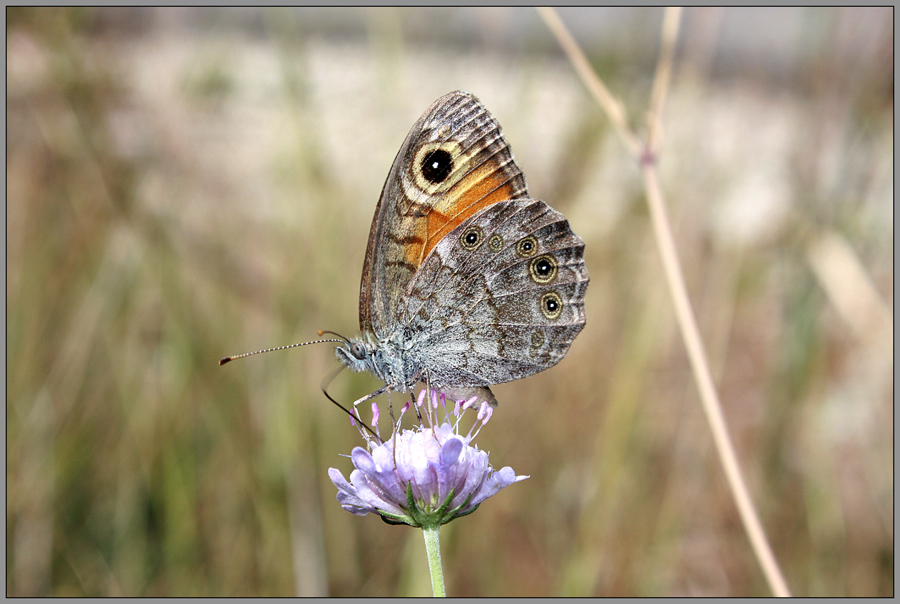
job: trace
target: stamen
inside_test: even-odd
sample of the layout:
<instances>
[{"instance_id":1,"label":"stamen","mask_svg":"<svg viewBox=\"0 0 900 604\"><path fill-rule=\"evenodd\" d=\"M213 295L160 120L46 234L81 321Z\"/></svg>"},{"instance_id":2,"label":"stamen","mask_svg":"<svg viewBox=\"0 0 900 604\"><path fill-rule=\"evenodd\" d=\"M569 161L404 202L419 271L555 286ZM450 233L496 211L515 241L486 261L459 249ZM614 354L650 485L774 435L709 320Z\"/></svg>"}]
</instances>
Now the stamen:
<instances>
[{"instance_id":1,"label":"stamen","mask_svg":"<svg viewBox=\"0 0 900 604\"><path fill-rule=\"evenodd\" d=\"M486 425L492 416L493 412L494 412L494 408L485 402L484 406L485 408L485 417L482 422L482 425Z\"/></svg>"},{"instance_id":2,"label":"stamen","mask_svg":"<svg viewBox=\"0 0 900 604\"><path fill-rule=\"evenodd\" d=\"M440 403L443 409L445 414L444 419L446 420L449 415L449 412L447 408L446 401L446 395L445 393L441 393L439 399L440 397Z\"/></svg>"},{"instance_id":3,"label":"stamen","mask_svg":"<svg viewBox=\"0 0 900 604\"><path fill-rule=\"evenodd\" d=\"M429 392L429 405L426 409L431 431L436 440L437 438L437 429L439 422L436 411L438 404L438 393L426 386Z\"/></svg>"},{"instance_id":4,"label":"stamen","mask_svg":"<svg viewBox=\"0 0 900 604\"><path fill-rule=\"evenodd\" d=\"M487 422L493 411L486 401L482 403L477 416L477 420L470 429L467 439L471 441L477 436L481 429Z\"/></svg>"},{"instance_id":5,"label":"stamen","mask_svg":"<svg viewBox=\"0 0 900 604\"><path fill-rule=\"evenodd\" d=\"M380 410L376 402L373 401L371 405L372 409L373 416L372 423L377 435L378 439L381 440L379 425Z\"/></svg>"},{"instance_id":6,"label":"stamen","mask_svg":"<svg viewBox=\"0 0 900 604\"><path fill-rule=\"evenodd\" d=\"M454 406L453 414L455 417L453 424L453 429L455 433L458 433L459 427L464 411L462 407L464 400L456 400Z\"/></svg>"},{"instance_id":7,"label":"stamen","mask_svg":"<svg viewBox=\"0 0 900 604\"><path fill-rule=\"evenodd\" d=\"M466 438L467 443L474 439L480 429L479 423L476 420L470 428L465 438Z\"/></svg>"},{"instance_id":8,"label":"stamen","mask_svg":"<svg viewBox=\"0 0 900 604\"><path fill-rule=\"evenodd\" d=\"M454 408L454 412L453 410L454 415L459 416L461 409L462 405L465 401L462 399L460 400L455 401Z\"/></svg>"},{"instance_id":9,"label":"stamen","mask_svg":"<svg viewBox=\"0 0 900 604\"><path fill-rule=\"evenodd\" d=\"M410 409L410 403L408 400L401 409L400 414L396 421L394 425L394 433L396 434L400 429L400 423L401 425L403 415Z\"/></svg>"}]
</instances>

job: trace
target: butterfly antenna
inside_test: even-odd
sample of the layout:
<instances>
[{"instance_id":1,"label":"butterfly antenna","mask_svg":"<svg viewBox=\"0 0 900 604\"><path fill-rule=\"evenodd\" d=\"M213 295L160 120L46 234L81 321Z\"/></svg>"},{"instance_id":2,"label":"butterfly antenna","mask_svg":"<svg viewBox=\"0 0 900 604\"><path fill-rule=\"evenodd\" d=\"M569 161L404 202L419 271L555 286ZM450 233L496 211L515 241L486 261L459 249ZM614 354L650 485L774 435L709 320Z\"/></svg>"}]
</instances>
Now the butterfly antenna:
<instances>
[{"instance_id":1,"label":"butterfly antenna","mask_svg":"<svg viewBox=\"0 0 900 604\"><path fill-rule=\"evenodd\" d=\"M219 366L223 365L231 361L253 355L269 352L288 349L296 347L314 344L331 342L342 343L347 343L350 341L345 338L341 339L324 339L313 341L299 343L277 347L250 352L237 355L223 357L223 358L219 360ZM318 332L321 334L330 332Z\"/></svg>"},{"instance_id":2,"label":"butterfly antenna","mask_svg":"<svg viewBox=\"0 0 900 604\"><path fill-rule=\"evenodd\" d=\"M333 335L342 340L346 345L351 343L350 339L342 335L332 331L328 330L318 330L318 334L321 338L321 336L327 334Z\"/></svg>"}]
</instances>

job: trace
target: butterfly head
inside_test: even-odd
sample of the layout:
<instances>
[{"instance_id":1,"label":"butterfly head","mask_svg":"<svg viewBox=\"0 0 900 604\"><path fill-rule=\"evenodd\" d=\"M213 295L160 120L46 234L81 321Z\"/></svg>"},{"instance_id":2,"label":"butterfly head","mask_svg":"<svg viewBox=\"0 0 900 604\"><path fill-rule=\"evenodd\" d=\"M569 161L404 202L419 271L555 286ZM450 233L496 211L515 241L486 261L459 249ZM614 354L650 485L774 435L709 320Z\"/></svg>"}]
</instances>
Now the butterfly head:
<instances>
[{"instance_id":1,"label":"butterfly head","mask_svg":"<svg viewBox=\"0 0 900 604\"><path fill-rule=\"evenodd\" d=\"M347 367L355 372L369 372L385 383L391 389L407 389L421 379L423 372L422 366L415 354L410 354L409 342L404 339L403 332L397 332L387 339L380 339L367 330L362 337L350 340L335 348L336 357Z\"/></svg>"},{"instance_id":2,"label":"butterfly head","mask_svg":"<svg viewBox=\"0 0 900 604\"><path fill-rule=\"evenodd\" d=\"M356 338L348 341L335 348L335 354L340 361L351 370L355 372L367 371L372 373L376 373L375 368L374 358L377 348L376 343L369 338L360 339Z\"/></svg>"}]
</instances>

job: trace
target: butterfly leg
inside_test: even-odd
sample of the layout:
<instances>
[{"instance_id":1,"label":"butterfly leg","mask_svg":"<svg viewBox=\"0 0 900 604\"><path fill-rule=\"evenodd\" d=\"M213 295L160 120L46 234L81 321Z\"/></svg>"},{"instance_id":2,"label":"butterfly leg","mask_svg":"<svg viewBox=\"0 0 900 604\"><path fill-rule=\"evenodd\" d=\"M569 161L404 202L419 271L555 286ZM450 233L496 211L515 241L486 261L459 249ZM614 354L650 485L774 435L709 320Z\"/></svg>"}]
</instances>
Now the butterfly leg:
<instances>
[{"instance_id":1,"label":"butterfly leg","mask_svg":"<svg viewBox=\"0 0 900 604\"><path fill-rule=\"evenodd\" d=\"M389 391L389 387L386 385L366 395L357 400L352 403L352 410L351 417L357 422L363 426L369 427L361 420L357 407L361 404ZM368 442L370 439L370 433L375 436L379 443L383 442L379 433L377 423L369 429L365 431L361 426L359 430L363 437Z\"/></svg>"},{"instance_id":2,"label":"butterfly leg","mask_svg":"<svg viewBox=\"0 0 900 604\"><path fill-rule=\"evenodd\" d=\"M432 417L433 410L431 406L432 396L432 390L430 377L430 373L427 368L424 369L425 377L424 384L426 392L426 417L429 418L429 422L433 427L435 423L435 418ZM422 420L421 416L418 416L420 427L422 424Z\"/></svg>"}]
</instances>

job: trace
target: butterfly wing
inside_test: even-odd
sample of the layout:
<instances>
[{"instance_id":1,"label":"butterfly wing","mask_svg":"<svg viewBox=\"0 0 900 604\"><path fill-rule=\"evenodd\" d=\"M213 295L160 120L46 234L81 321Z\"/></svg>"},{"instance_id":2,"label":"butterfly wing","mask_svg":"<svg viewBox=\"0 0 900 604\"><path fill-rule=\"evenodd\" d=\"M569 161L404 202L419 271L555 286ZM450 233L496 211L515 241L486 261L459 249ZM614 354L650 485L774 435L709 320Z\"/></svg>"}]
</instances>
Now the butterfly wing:
<instances>
[{"instance_id":1,"label":"butterfly wing","mask_svg":"<svg viewBox=\"0 0 900 604\"><path fill-rule=\"evenodd\" d=\"M474 95L463 91L456 91L441 97L415 123L397 154L382 191L370 232L364 263L360 292L360 328L382 337L393 331L398 323L398 308L414 275L435 247L463 222L485 208L502 201L528 196L525 181L497 122Z\"/></svg>"},{"instance_id":2,"label":"butterfly wing","mask_svg":"<svg viewBox=\"0 0 900 604\"><path fill-rule=\"evenodd\" d=\"M564 217L541 200L521 199L497 202L467 219L436 244L410 283L400 309L400 320L408 350L415 351L417 366L427 367L432 382L441 386L487 386L529 376L553 366L565 356L572 342L585 325L584 298L589 279L583 256L584 243L572 230Z\"/></svg>"}]
</instances>

